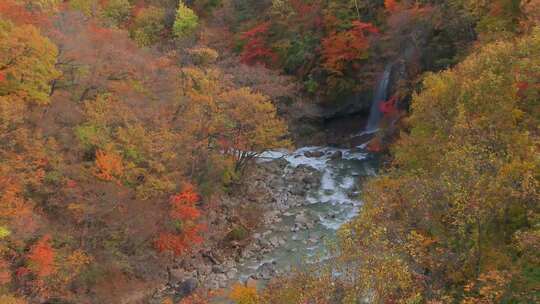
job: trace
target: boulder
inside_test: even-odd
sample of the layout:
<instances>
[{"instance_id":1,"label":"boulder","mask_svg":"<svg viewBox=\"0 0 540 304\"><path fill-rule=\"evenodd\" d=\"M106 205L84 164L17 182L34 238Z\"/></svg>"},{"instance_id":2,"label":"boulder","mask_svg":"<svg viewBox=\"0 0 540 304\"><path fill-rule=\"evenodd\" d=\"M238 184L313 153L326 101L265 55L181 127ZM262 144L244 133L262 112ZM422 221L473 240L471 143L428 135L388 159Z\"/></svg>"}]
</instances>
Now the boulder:
<instances>
[{"instance_id":1,"label":"boulder","mask_svg":"<svg viewBox=\"0 0 540 304\"><path fill-rule=\"evenodd\" d=\"M295 183L291 185L290 193L294 195L300 196L304 196L306 193L305 185L303 184L302 184Z\"/></svg>"},{"instance_id":2,"label":"boulder","mask_svg":"<svg viewBox=\"0 0 540 304\"><path fill-rule=\"evenodd\" d=\"M257 270L257 278L265 280L269 280L276 275L275 262L270 262L272 263L265 263L260 266Z\"/></svg>"},{"instance_id":3,"label":"boulder","mask_svg":"<svg viewBox=\"0 0 540 304\"><path fill-rule=\"evenodd\" d=\"M229 269L226 273L226 275L228 279L232 279L235 278L235 277L237 273L237 269L236 268L233 268Z\"/></svg>"},{"instance_id":4,"label":"boulder","mask_svg":"<svg viewBox=\"0 0 540 304\"><path fill-rule=\"evenodd\" d=\"M329 157L333 160L341 160L343 156L343 152L341 151L337 151L335 152Z\"/></svg>"},{"instance_id":5,"label":"boulder","mask_svg":"<svg viewBox=\"0 0 540 304\"><path fill-rule=\"evenodd\" d=\"M317 180L314 176L308 175L309 176L305 176L302 178L302 182L307 185L313 185L317 184Z\"/></svg>"},{"instance_id":6,"label":"boulder","mask_svg":"<svg viewBox=\"0 0 540 304\"><path fill-rule=\"evenodd\" d=\"M228 278L226 274L217 274L216 277L216 279L220 288L225 288L228 284Z\"/></svg>"},{"instance_id":7,"label":"boulder","mask_svg":"<svg viewBox=\"0 0 540 304\"><path fill-rule=\"evenodd\" d=\"M171 283L176 283L184 281L191 275L185 271L185 270L177 268L172 268L174 269L170 269L170 279Z\"/></svg>"},{"instance_id":8,"label":"boulder","mask_svg":"<svg viewBox=\"0 0 540 304\"><path fill-rule=\"evenodd\" d=\"M305 214L303 213L296 215L295 220L295 222L302 225L306 225L309 221Z\"/></svg>"},{"instance_id":9,"label":"boulder","mask_svg":"<svg viewBox=\"0 0 540 304\"><path fill-rule=\"evenodd\" d=\"M276 236L272 236L269 241L273 248L274 247L278 247L280 245L280 241L278 237Z\"/></svg>"},{"instance_id":10,"label":"boulder","mask_svg":"<svg viewBox=\"0 0 540 304\"><path fill-rule=\"evenodd\" d=\"M196 290L198 286L198 282L195 278L190 278L180 283L176 291L176 293L182 297L188 296Z\"/></svg>"},{"instance_id":11,"label":"boulder","mask_svg":"<svg viewBox=\"0 0 540 304\"><path fill-rule=\"evenodd\" d=\"M223 266L221 265L213 265L212 268L212 272L215 273L224 273L225 271Z\"/></svg>"}]
</instances>

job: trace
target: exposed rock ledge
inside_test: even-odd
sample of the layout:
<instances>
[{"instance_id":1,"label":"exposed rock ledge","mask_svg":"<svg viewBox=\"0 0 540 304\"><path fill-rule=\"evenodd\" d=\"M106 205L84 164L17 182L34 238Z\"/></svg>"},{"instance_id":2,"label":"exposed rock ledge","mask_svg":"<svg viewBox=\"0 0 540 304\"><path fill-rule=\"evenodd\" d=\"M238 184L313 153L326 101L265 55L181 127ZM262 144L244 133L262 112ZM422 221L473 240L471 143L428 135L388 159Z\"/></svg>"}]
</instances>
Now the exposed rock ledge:
<instances>
[{"instance_id":1,"label":"exposed rock ledge","mask_svg":"<svg viewBox=\"0 0 540 304\"><path fill-rule=\"evenodd\" d=\"M247 259L262 259L262 255L282 245L286 241L275 236L270 237L268 232L279 230L279 223L283 215L290 215L288 209L306 204L305 197L306 191L320 187L321 173L313 168L301 165L295 168L288 166L287 161L281 159L256 165L246 176L244 186L236 191L237 195L224 197L222 202L225 215L220 212L213 212L210 216L209 222L217 224L218 228L230 231L234 226L230 219L236 216L233 212L240 204L258 207L262 212L261 225L244 240L238 241L231 241L225 245L226 240L216 241L209 245L198 253L180 260L167 271L167 284L155 291L151 302L160 304L160 299L166 296L174 296L180 298L192 293L196 288L218 289L227 287L238 280L238 265ZM257 280L269 280L278 274L274 263L262 263L248 280L248 284L256 284ZM310 229L313 225L301 213L295 216L295 222L294 230ZM211 225L208 229L217 229Z\"/></svg>"}]
</instances>

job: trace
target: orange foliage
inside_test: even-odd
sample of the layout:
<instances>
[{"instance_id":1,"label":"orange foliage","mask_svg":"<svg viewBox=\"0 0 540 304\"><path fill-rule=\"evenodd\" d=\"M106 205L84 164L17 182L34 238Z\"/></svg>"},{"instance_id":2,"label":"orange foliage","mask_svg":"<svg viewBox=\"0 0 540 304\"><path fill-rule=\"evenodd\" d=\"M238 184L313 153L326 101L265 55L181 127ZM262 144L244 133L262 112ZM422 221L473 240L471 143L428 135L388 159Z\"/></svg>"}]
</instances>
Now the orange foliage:
<instances>
[{"instance_id":1,"label":"orange foliage","mask_svg":"<svg viewBox=\"0 0 540 304\"><path fill-rule=\"evenodd\" d=\"M96 158L95 162L97 169L95 174L99 178L107 181L111 181L116 177L118 177L122 175L124 169L122 161L122 157L112 152L106 152L99 149L96 153Z\"/></svg>"},{"instance_id":2,"label":"orange foliage","mask_svg":"<svg viewBox=\"0 0 540 304\"><path fill-rule=\"evenodd\" d=\"M385 3L385 8L387 11L392 13L397 11L398 9L398 4L396 0L385 0L384 5Z\"/></svg>"},{"instance_id":3,"label":"orange foliage","mask_svg":"<svg viewBox=\"0 0 540 304\"><path fill-rule=\"evenodd\" d=\"M43 14L38 13L34 12L30 12L26 10L22 4L20 4L13 0L2 0L0 3L0 15L18 25L30 24L38 26L39 25L43 25L47 21L47 17Z\"/></svg>"},{"instance_id":4,"label":"orange foliage","mask_svg":"<svg viewBox=\"0 0 540 304\"><path fill-rule=\"evenodd\" d=\"M35 221L34 223L32 205L29 201L26 201L22 195L22 188L20 184L5 178L0 178L0 197L0 218L4 218L11 223L13 229L14 227L17 231L28 232L32 232L36 227Z\"/></svg>"},{"instance_id":5,"label":"orange foliage","mask_svg":"<svg viewBox=\"0 0 540 304\"><path fill-rule=\"evenodd\" d=\"M200 196L198 195L194 186L190 184L186 184L181 192L172 196L170 200L171 208L170 215L171 219L180 221L181 229L180 233L163 232L159 236L155 243L156 248L159 252L168 251L172 251L176 256L183 254L194 246L203 242L203 239L201 233L206 227L202 224L198 224L194 222L201 216L201 211L196 207L196 203L200 201Z\"/></svg>"},{"instance_id":6,"label":"orange foliage","mask_svg":"<svg viewBox=\"0 0 540 304\"><path fill-rule=\"evenodd\" d=\"M0 259L0 285L3 285L9 283L11 280L11 274L9 270L9 265L4 259Z\"/></svg>"},{"instance_id":7,"label":"orange foliage","mask_svg":"<svg viewBox=\"0 0 540 304\"><path fill-rule=\"evenodd\" d=\"M170 215L171 215L171 218L185 221L188 220L190 221L195 220L201 215L200 210L194 205L200 200L200 196L197 194L193 185L189 184L184 187L184 190L180 193L172 196L170 201L172 208Z\"/></svg>"},{"instance_id":8,"label":"orange foliage","mask_svg":"<svg viewBox=\"0 0 540 304\"><path fill-rule=\"evenodd\" d=\"M358 21L352 21L352 28L346 31L333 33L322 41L323 48L322 53L325 60L324 66L327 70L341 75L349 62L367 58L367 51L370 45L369 39L369 35L378 33L378 29L370 23L365 23Z\"/></svg>"},{"instance_id":9,"label":"orange foliage","mask_svg":"<svg viewBox=\"0 0 540 304\"><path fill-rule=\"evenodd\" d=\"M179 256L186 252L194 246L202 243L203 239L200 234L203 229L204 231L204 225L194 225L188 228L184 228L181 234L168 233L168 232L161 233L155 243L156 249L160 252L168 251L172 252L177 256Z\"/></svg>"},{"instance_id":10,"label":"orange foliage","mask_svg":"<svg viewBox=\"0 0 540 304\"><path fill-rule=\"evenodd\" d=\"M115 34L114 30L107 28L93 22L91 23L90 23L88 27L90 39L95 43L99 43L103 41L104 40L108 40L113 39L113 35Z\"/></svg>"},{"instance_id":11,"label":"orange foliage","mask_svg":"<svg viewBox=\"0 0 540 304\"><path fill-rule=\"evenodd\" d=\"M29 262L30 268L34 274L41 278L48 276L56 272L56 268L54 262L55 254L54 250L50 244L51 237L49 235L45 235L33 245L27 257Z\"/></svg>"}]
</instances>

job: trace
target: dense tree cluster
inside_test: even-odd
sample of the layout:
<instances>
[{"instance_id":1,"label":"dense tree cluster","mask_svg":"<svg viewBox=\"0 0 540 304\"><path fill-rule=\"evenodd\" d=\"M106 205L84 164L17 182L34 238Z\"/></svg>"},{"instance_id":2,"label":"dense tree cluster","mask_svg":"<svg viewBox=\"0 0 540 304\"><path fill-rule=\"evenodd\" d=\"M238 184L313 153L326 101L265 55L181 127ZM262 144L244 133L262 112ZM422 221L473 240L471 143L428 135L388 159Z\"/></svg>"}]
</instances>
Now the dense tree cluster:
<instances>
[{"instance_id":1,"label":"dense tree cluster","mask_svg":"<svg viewBox=\"0 0 540 304\"><path fill-rule=\"evenodd\" d=\"M485 42L503 37L507 38L523 31L526 21L522 14L528 10L534 11L537 4L533 1L501 0L487 1L452 0L448 1L430 0L419 1L405 0L372 1L364 0L323 1L317 0L283 0L265 1L239 0L234 2L235 23L232 29L237 32L239 51L249 64L269 64L263 58L272 58L272 66L297 77L304 85L304 90L325 99L339 101L344 95L371 89L377 74L373 72L381 70L380 62L395 60L407 52L411 44L424 49L427 56L422 62L415 63L421 66L419 70L437 71L448 67L462 59L467 52L471 41L477 38ZM256 44L245 36L262 28L263 24L265 32L257 36ZM378 34L373 34L376 27Z\"/></svg>"},{"instance_id":2,"label":"dense tree cluster","mask_svg":"<svg viewBox=\"0 0 540 304\"><path fill-rule=\"evenodd\" d=\"M533 291L538 281L537 273L539 265L535 247L539 244L538 233L538 162L535 144L538 140L538 85L540 61L540 32L536 30L530 35L513 41L488 44L479 52L472 55L454 69L425 77L423 91L414 97L410 119L411 131L395 145L393 165L386 174L371 181L366 187L364 196L366 203L359 218L352 222L342 231L344 258L361 261L359 269L351 273L363 291L372 290L377 301L460 301L464 303L497 303L505 301L521 303L531 303L539 300Z\"/></svg>"},{"instance_id":3,"label":"dense tree cluster","mask_svg":"<svg viewBox=\"0 0 540 304\"><path fill-rule=\"evenodd\" d=\"M540 266L538 129L540 90L540 0L343 0L333 1L311 0L1 0L0 5L0 303L142 303L161 282L171 264L195 253L218 232L214 227L221 198L234 192L253 160L267 150L290 147L286 122L276 105L291 105L299 95L329 100L372 88L377 74L388 61L409 60L407 84L399 83L380 109L393 123L409 109L411 114L397 124L402 130L392 146L384 173L367 181L363 190L364 205L359 215L340 230L336 256L323 265L314 265L274 280L261 293L254 286L234 285L227 297L238 304L322 304L371 302L378 303L537 303ZM201 289L182 299L180 304L206 304L213 294ZM401 103L410 98L410 109Z\"/></svg>"},{"instance_id":4,"label":"dense tree cluster","mask_svg":"<svg viewBox=\"0 0 540 304\"><path fill-rule=\"evenodd\" d=\"M335 260L328 263L326 268L296 273L277 282L261 294L259 303L357 303L358 299L368 298L375 303L538 303L539 237L539 223L538 134L540 81L540 28L528 27L531 31L508 39L509 32L505 30L498 36L491 32L481 47L452 69L425 76L421 90L413 96L411 114L407 121L408 128L392 147L392 161L384 173L368 182L363 189L365 203L359 216L340 229L339 251Z\"/></svg>"},{"instance_id":5,"label":"dense tree cluster","mask_svg":"<svg viewBox=\"0 0 540 304\"><path fill-rule=\"evenodd\" d=\"M29 1L7 0L0 5L0 303L33 303L60 300L78 303L118 303L141 287L150 290L170 261L170 253L180 257L193 251L208 237L206 219L209 198L237 182L254 157L268 149L288 146L287 129L270 98L253 89L236 85L231 76L217 67L218 52L202 45L166 53L141 48L196 30L197 16L188 6L180 6L173 22L168 23L169 14L177 9L170 1L84 0L62 1Z\"/></svg>"}]
</instances>

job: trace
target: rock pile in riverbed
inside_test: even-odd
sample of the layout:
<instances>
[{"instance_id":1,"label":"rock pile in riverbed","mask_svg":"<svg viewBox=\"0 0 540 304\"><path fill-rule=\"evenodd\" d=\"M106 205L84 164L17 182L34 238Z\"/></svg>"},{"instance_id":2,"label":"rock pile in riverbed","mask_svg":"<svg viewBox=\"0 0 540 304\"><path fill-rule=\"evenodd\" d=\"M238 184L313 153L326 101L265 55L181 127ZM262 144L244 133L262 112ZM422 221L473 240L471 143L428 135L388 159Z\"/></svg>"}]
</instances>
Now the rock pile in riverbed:
<instances>
[{"instance_id":1,"label":"rock pile in riverbed","mask_svg":"<svg viewBox=\"0 0 540 304\"><path fill-rule=\"evenodd\" d=\"M244 196L249 199L247 203L256 204L265 210L261 217L262 225L261 231L254 232L249 242L232 255L224 257L218 252L213 252L188 258L184 258L181 265L169 270L169 285L168 292L181 296L188 294L198 287L213 289L225 288L238 279L238 264L251 259L261 260L265 254L285 244L286 240L272 233L286 228L279 226L284 216L294 216L295 221L294 228L297 231L313 227L313 222L307 218L305 214L293 214L287 210L306 204L305 197L307 192L320 186L321 176L320 172L310 167L302 165L291 168L285 160L276 160L270 162L259 164L254 172L249 176ZM275 262L261 262L260 266L255 270L248 283L255 284L259 280L268 280L274 277L277 273ZM233 198L230 203L246 203Z\"/></svg>"}]
</instances>

